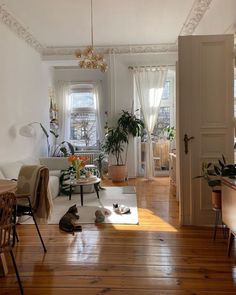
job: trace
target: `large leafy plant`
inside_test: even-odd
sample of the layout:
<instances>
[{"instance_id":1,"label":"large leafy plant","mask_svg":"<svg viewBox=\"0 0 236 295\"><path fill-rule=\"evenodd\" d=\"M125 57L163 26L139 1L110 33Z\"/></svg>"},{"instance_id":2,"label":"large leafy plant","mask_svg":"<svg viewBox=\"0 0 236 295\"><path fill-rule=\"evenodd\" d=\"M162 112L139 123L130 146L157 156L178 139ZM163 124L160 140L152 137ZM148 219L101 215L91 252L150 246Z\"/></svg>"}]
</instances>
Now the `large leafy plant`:
<instances>
[{"instance_id":1,"label":"large leafy plant","mask_svg":"<svg viewBox=\"0 0 236 295\"><path fill-rule=\"evenodd\" d=\"M111 154L115 157L116 161L116 165L123 165L124 163L122 155L126 147L126 157L127 159L127 150L129 142L129 137L131 136L135 137L141 135L144 127L144 124L142 120L136 117L136 115L127 111L122 110L122 113L117 122L117 127L113 128L109 128L106 135L105 142L103 145L103 149L107 154Z\"/></svg>"}]
</instances>

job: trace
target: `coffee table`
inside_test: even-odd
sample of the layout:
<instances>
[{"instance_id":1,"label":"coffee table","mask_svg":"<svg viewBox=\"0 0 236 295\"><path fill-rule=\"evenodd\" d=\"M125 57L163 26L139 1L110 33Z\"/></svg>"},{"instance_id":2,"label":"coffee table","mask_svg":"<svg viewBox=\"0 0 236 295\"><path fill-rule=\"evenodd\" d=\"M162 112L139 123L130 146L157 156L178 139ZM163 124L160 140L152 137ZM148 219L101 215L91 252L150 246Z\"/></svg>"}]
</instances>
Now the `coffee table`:
<instances>
[{"instance_id":1,"label":"coffee table","mask_svg":"<svg viewBox=\"0 0 236 295\"><path fill-rule=\"evenodd\" d=\"M65 183L70 185L69 196L69 200L71 200L72 191L73 187L78 187L79 185L80 189L81 205L82 207L83 205L83 187L87 185L94 185L94 188L96 192L98 200L99 198L99 184L101 181L101 179L96 177L90 177L88 178L82 178L78 180L70 180L66 182Z\"/></svg>"}]
</instances>

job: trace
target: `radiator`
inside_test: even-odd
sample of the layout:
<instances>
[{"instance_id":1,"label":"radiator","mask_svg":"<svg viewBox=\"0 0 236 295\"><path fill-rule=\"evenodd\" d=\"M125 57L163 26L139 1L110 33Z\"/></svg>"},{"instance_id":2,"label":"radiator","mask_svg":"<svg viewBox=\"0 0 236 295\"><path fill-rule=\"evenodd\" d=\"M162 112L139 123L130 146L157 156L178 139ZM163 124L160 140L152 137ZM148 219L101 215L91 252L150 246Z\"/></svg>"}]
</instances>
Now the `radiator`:
<instances>
[{"instance_id":1,"label":"radiator","mask_svg":"<svg viewBox=\"0 0 236 295\"><path fill-rule=\"evenodd\" d=\"M82 152L84 151L82 151L76 152L76 155L79 156L85 156L89 158L86 163L87 164L95 164L94 161L97 157L98 159L98 157L100 153L100 151L88 151Z\"/></svg>"}]
</instances>

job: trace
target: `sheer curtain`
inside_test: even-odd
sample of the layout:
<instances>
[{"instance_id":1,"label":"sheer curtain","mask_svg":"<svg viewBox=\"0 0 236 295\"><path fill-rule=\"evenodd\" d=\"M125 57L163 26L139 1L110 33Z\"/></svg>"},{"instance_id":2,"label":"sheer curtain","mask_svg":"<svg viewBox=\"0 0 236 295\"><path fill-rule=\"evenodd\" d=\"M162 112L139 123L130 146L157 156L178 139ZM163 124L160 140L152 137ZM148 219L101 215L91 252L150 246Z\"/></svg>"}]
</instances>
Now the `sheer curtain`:
<instances>
[{"instance_id":1,"label":"sheer curtain","mask_svg":"<svg viewBox=\"0 0 236 295\"><path fill-rule=\"evenodd\" d=\"M145 177L148 178L152 178L154 170L153 167L153 154L151 134L157 121L158 113L162 95L167 72L167 67L138 67L134 69L134 76L136 88L140 103L144 118L145 126L147 133L148 137L145 154L146 154Z\"/></svg>"},{"instance_id":2,"label":"sheer curtain","mask_svg":"<svg viewBox=\"0 0 236 295\"><path fill-rule=\"evenodd\" d=\"M97 127L98 137L100 144L104 139L104 135L105 137L104 130L105 122L104 120L105 116L105 112L104 97L102 89L102 83L103 82L99 81L94 84L94 92L96 104L96 119Z\"/></svg>"},{"instance_id":3,"label":"sheer curtain","mask_svg":"<svg viewBox=\"0 0 236 295\"><path fill-rule=\"evenodd\" d=\"M59 136L59 142L66 141L64 140L69 141L70 133L70 101L69 96L71 92L71 82L62 81L58 81L57 85L56 86L56 94L58 102L58 110L59 108L58 117L60 129Z\"/></svg>"}]
</instances>

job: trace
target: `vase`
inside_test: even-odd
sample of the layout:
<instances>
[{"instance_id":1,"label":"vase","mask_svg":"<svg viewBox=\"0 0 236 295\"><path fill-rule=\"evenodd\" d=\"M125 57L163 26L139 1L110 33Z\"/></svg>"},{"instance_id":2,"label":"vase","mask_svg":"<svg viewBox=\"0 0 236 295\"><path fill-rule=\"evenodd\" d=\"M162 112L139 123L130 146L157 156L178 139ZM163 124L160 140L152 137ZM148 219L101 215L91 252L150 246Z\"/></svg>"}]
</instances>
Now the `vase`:
<instances>
[{"instance_id":1,"label":"vase","mask_svg":"<svg viewBox=\"0 0 236 295\"><path fill-rule=\"evenodd\" d=\"M81 173L80 175L81 169L77 169L76 172L76 179L79 180L81 175Z\"/></svg>"}]
</instances>

